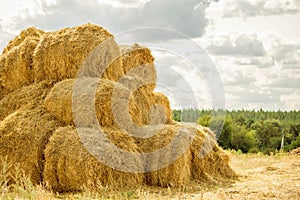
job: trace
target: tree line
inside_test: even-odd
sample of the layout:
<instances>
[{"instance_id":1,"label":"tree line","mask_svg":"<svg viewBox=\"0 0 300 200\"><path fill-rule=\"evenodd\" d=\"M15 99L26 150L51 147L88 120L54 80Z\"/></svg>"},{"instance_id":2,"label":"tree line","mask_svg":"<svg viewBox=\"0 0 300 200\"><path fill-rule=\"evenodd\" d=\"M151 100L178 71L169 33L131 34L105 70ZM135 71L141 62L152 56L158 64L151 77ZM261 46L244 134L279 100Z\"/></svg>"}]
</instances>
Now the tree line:
<instances>
[{"instance_id":1,"label":"tree line","mask_svg":"<svg viewBox=\"0 0 300 200\"><path fill-rule=\"evenodd\" d=\"M207 110L186 109L182 110L173 110L172 114L175 121L184 122L193 122L203 126L208 127L215 132L219 145L226 149L230 149L239 150L246 153L255 153L262 152L267 154L281 150L289 151L298 147L300 147L300 111L280 111L248 110L234 110L230 111L218 110Z\"/></svg>"}]
</instances>

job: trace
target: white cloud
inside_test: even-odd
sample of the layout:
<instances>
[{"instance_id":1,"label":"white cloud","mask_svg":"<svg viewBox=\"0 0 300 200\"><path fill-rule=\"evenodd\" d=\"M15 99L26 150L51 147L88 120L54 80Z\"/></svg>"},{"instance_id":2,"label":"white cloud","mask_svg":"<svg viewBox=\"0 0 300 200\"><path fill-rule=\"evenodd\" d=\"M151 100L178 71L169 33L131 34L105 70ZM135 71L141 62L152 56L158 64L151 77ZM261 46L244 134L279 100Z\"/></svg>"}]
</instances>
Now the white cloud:
<instances>
[{"instance_id":1,"label":"white cloud","mask_svg":"<svg viewBox=\"0 0 300 200\"><path fill-rule=\"evenodd\" d=\"M230 33L213 37L209 36L204 37L206 47L217 66L220 72L223 81L227 99L226 105L230 106L230 108L246 108L250 109L254 108L275 109L293 109L282 101L282 96L293 96L294 92L300 88L299 49L299 45L297 41L291 42L286 42L278 36L271 38L266 42L272 44L264 47L265 38L258 36L252 37L252 34L234 33ZM293 105L300 105L300 99L293 98ZM259 54L254 51L258 49L265 54ZM242 38L240 43L237 43L237 38ZM262 48L248 48L251 47L259 46Z\"/></svg>"},{"instance_id":2,"label":"white cloud","mask_svg":"<svg viewBox=\"0 0 300 200\"><path fill-rule=\"evenodd\" d=\"M232 34L221 37L215 38L212 39L210 44L205 49L212 53L218 55L240 56L264 56L266 53L262 42L258 39L256 34L251 35L247 35L243 34L242 35L236 34Z\"/></svg>"},{"instance_id":3,"label":"white cloud","mask_svg":"<svg viewBox=\"0 0 300 200\"><path fill-rule=\"evenodd\" d=\"M29 26L35 26L42 29L49 30L56 30L60 28L73 26L89 22L98 24L106 28L113 33L117 33L122 31L126 31L130 29L144 27L159 27L173 29L183 33L192 37L199 37L203 34L207 24L207 20L205 15L205 11L211 1L192 0L188 1L180 0L151 0L147 1L142 0L138 1L126 0L128 1L115 0L110 2L106 1L87 0L83 1L79 0L57 0L50 3L45 0L30 0L36 2L21 12L10 21L10 28L19 31ZM160 35L154 35L153 39L168 38L168 36ZM204 2L200 9L193 9L200 2Z\"/></svg>"},{"instance_id":4,"label":"white cloud","mask_svg":"<svg viewBox=\"0 0 300 200\"><path fill-rule=\"evenodd\" d=\"M151 0L96 0L99 4L112 5L110 6L117 7L123 7L138 8L142 8L146 3L150 1Z\"/></svg>"},{"instance_id":5,"label":"white cloud","mask_svg":"<svg viewBox=\"0 0 300 200\"><path fill-rule=\"evenodd\" d=\"M297 92L292 94L286 95L284 95L280 96L280 100L284 103L287 109L292 110L299 110L300 106L300 93L298 92L297 94Z\"/></svg>"},{"instance_id":6,"label":"white cloud","mask_svg":"<svg viewBox=\"0 0 300 200\"><path fill-rule=\"evenodd\" d=\"M226 18L237 17L241 17L245 19L249 17L261 16L280 15L295 14L300 13L300 4L298 0L224 0L219 3L214 5L211 11L217 14L222 16L220 17Z\"/></svg>"},{"instance_id":7,"label":"white cloud","mask_svg":"<svg viewBox=\"0 0 300 200\"><path fill-rule=\"evenodd\" d=\"M267 56L259 57L242 58L238 58L235 62L235 64L249 66L255 66L261 68L268 68L274 66L275 62L273 57L269 55L265 55Z\"/></svg>"},{"instance_id":8,"label":"white cloud","mask_svg":"<svg viewBox=\"0 0 300 200\"><path fill-rule=\"evenodd\" d=\"M0 22L0 48L6 46L6 45L10 39L11 40L13 37L13 35L5 30L3 28ZM0 51L2 50L1 48ZM1 51L0 54L2 53Z\"/></svg>"},{"instance_id":9,"label":"white cloud","mask_svg":"<svg viewBox=\"0 0 300 200\"><path fill-rule=\"evenodd\" d=\"M275 60L281 64L284 68L296 69L300 69L300 43L285 43L279 42L273 46L272 51L272 55L273 55Z\"/></svg>"},{"instance_id":10,"label":"white cloud","mask_svg":"<svg viewBox=\"0 0 300 200\"><path fill-rule=\"evenodd\" d=\"M196 39L202 43L211 54L210 56L217 66L224 84L227 100L226 105L230 108L247 108L286 109L299 108L300 100L298 91L300 83L300 43L292 40L284 40L280 37L276 38L279 33L288 33L298 40L300 32L297 27L297 20L300 14L290 17L285 15L299 13L300 1L294 0L277 1L273 0L222 0L217 3L207 0L193 0L189 1L179 0L136 0L87 0L83 1L77 0L32 0L26 2L22 1L22 11L10 19L9 23L0 22L0 47L4 47L16 32L29 26L35 26L47 30L55 30L65 27L73 26L89 22L98 24L115 33L137 27L154 26L174 29L193 37L203 37ZM192 91L202 103L203 108L211 106L210 94L205 84L194 81L195 79L204 80L192 74L182 61L171 57L158 55L166 67L180 67L181 71L170 73L162 67L158 70L161 84L168 83L166 92L170 92L171 105L177 106L180 99L185 107L197 107L197 103L187 84L192 81L192 87L196 88L196 92ZM163 40L168 45L173 45L196 65L204 66L200 71L212 79L215 75L210 73L209 62L203 61L202 56L196 53L184 42L168 41L164 40L172 35L148 33L151 38ZM275 37L263 36L267 28ZM247 21L240 19L248 17ZM188 76L187 81L182 78Z\"/></svg>"}]
</instances>

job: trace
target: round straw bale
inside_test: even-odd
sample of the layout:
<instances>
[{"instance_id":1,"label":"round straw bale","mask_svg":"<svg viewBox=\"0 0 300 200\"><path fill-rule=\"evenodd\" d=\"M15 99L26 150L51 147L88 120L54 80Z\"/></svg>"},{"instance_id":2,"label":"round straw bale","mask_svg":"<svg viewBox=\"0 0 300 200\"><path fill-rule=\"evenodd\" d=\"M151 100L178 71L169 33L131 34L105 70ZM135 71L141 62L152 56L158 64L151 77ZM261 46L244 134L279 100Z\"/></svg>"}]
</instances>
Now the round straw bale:
<instances>
[{"instance_id":1,"label":"round straw bale","mask_svg":"<svg viewBox=\"0 0 300 200\"><path fill-rule=\"evenodd\" d=\"M129 113L135 124L140 125L146 125L150 124L151 118L150 114L150 110L154 104L154 100L152 92L146 87L141 87L136 90L133 93L130 97L129 102L130 100L129 107ZM132 79L135 80L135 79L136 78Z\"/></svg>"},{"instance_id":2,"label":"round straw bale","mask_svg":"<svg viewBox=\"0 0 300 200\"><path fill-rule=\"evenodd\" d=\"M33 62L33 54L36 47L39 41L39 38L33 37L29 37L24 39L17 47L11 49L0 57L0 76L2 88L2 94L6 94L27 85L32 84L34 79L33 76L33 68L32 70Z\"/></svg>"},{"instance_id":3,"label":"round straw bale","mask_svg":"<svg viewBox=\"0 0 300 200\"><path fill-rule=\"evenodd\" d=\"M76 112L77 120L76 126L85 126L94 122L90 121L86 121L92 118L85 116L92 116L94 108L90 106L89 100L89 96L93 95L94 84L97 83L98 85L96 89L94 102L96 114L100 126L105 127L114 127L125 128L118 126L122 125L127 126L129 121L131 121L138 125L148 125L150 121L149 113L152 106L155 105L155 96L146 88L141 88L135 92L130 96L127 88L122 85L106 79L82 78L77 81L83 81L77 84L84 88L77 88L83 91L78 91L73 95L80 95L80 97L74 98L72 94L75 80L71 79L65 80L55 85L47 96L44 102L45 108L52 114L59 119L63 121L68 125L74 125L74 119L73 112ZM79 106L72 107L72 104L75 99L80 99ZM116 120L117 117L120 120Z\"/></svg>"},{"instance_id":4,"label":"round straw bale","mask_svg":"<svg viewBox=\"0 0 300 200\"><path fill-rule=\"evenodd\" d=\"M74 79L68 79L55 84L54 86L46 97L43 103L43 106L54 116L65 123L66 124L74 124L73 120L72 111L72 95Z\"/></svg>"},{"instance_id":5,"label":"round straw bale","mask_svg":"<svg viewBox=\"0 0 300 200\"><path fill-rule=\"evenodd\" d=\"M130 115L134 122L139 125L149 125L166 124L170 124L174 123L172 120L170 106L169 101L167 97L160 93L155 92L151 92L148 87L139 87L133 94L130 99Z\"/></svg>"},{"instance_id":6,"label":"round straw bale","mask_svg":"<svg viewBox=\"0 0 300 200\"><path fill-rule=\"evenodd\" d=\"M86 78L88 79L82 79L82 83L78 84L83 86L82 91L74 93L74 95L80 95L79 99L80 99L79 106L72 107L73 100L78 99L73 97L73 90L75 79L68 79L56 84L51 90L44 102L45 108L52 114L59 119L63 121L67 124L74 125L74 119L73 112L76 112L77 120L77 126L84 126L92 122L86 121L92 118L89 117L87 118L85 116L93 115L93 109L96 109L96 115L99 122L100 126L105 127L115 127L117 126L112 113L112 107L111 102L113 89L116 87L121 87L121 85L106 79L97 79L92 83L98 82L98 86L96 86L95 96L94 103L95 107L91 107L87 102L89 97L90 91L94 89L94 85L88 82L93 79Z\"/></svg>"},{"instance_id":7,"label":"round straw bale","mask_svg":"<svg viewBox=\"0 0 300 200\"><path fill-rule=\"evenodd\" d=\"M203 182L208 180L211 181L227 181L237 176L229 164L229 157L218 145L215 139L215 134L208 129L198 126L197 131L197 135L194 139L191 147L192 157L192 165L191 169L192 179L198 180Z\"/></svg>"},{"instance_id":8,"label":"round straw bale","mask_svg":"<svg viewBox=\"0 0 300 200\"><path fill-rule=\"evenodd\" d=\"M145 164L151 171L145 174L146 178L146 184L153 186L159 186L166 187L171 186L176 187L185 185L189 183L190 179L191 153L189 149L189 143L191 143L192 137L192 132L183 133L181 129L186 129L182 125L176 124L178 125L166 125L161 128L157 133L150 138L144 139L140 138L136 138L136 143L143 153L149 153L154 152L154 156L150 156L145 160Z\"/></svg>"},{"instance_id":9,"label":"round straw bale","mask_svg":"<svg viewBox=\"0 0 300 200\"><path fill-rule=\"evenodd\" d=\"M4 96L0 101L0 120L4 120L3 119L17 110L21 108L23 108L29 105L39 105L44 98L45 98L49 91L52 85L50 85L44 82L43 82L36 84L32 84L28 86L18 89Z\"/></svg>"},{"instance_id":10,"label":"round straw bale","mask_svg":"<svg viewBox=\"0 0 300 200\"><path fill-rule=\"evenodd\" d=\"M46 164L45 163L44 177L46 185L52 190L61 192L66 191L78 191L82 190L84 186L94 190L99 186L108 186L111 188L116 188L123 187L128 188L143 184L143 174L121 172L111 168L100 162L91 154L87 150L80 139L76 129L72 127L58 128L50 139L50 143L48 144L45 152ZM106 129L105 132L111 142L128 151L133 152L137 152L137 148L133 141L130 137L126 137L125 134L119 131ZM113 157L111 154L116 153L111 151L111 149L106 149L107 155L103 155ZM87 133L90 134L90 130L86 129ZM137 157L137 163L140 162Z\"/></svg>"},{"instance_id":11,"label":"round straw bale","mask_svg":"<svg viewBox=\"0 0 300 200\"><path fill-rule=\"evenodd\" d=\"M50 115L45 112L41 107L37 107L35 108L27 108L21 109L15 112L6 118L5 118L0 127L0 157L4 157L7 156L8 160L15 164L19 164L21 170L24 170L25 174L29 177L33 184L39 184L42 180L42 174L44 166L44 150L50 136L56 128L57 129L61 124L60 122Z\"/></svg>"},{"instance_id":12,"label":"round straw bale","mask_svg":"<svg viewBox=\"0 0 300 200\"><path fill-rule=\"evenodd\" d=\"M84 75L91 76L98 76L103 72L105 65L109 66L104 73L102 77L117 81L123 74L122 65L122 61L119 46L115 43L111 34L101 27L90 24L84 24L86 25L63 29L58 31L45 33L36 49L34 56L34 61L35 81L41 81L46 80L56 82L70 78L75 78L78 72L79 68L83 65L85 69Z\"/></svg>"},{"instance_id":13,"label":"round straw bale","mask_svg":"<svg viewBox=\"0 0 300 200\"><path fill-rule=\"evenodd\" d=\"M12 40L11 40L7 46L7 47L4 48L3 53L4 54L8 52L12 49L20 45L25 39L30 38L37 39L41 37L44 33L44 31L42 30L40 30L34 27L31 27L24 30L20 33L21 34L17 36Z\"/></svg>"},{"instance_id":14,"label":"round straw bale","mask_svg":"<svg viewBox=\"0 0 300 200\"><path fill-rule=\"evenodd\" d=\"M124 74L126 74L132 70L134 70L135 76L146 76L147 78L151 77L151 84L147 84L147 87L151 90L149 91L153 91L156 86L156 82L157 78L156 71L154 64L154 58L151 54L151 52L148 48L137 45L139 44L135 44L131 46L122 45L120 46L123 62L123 68Z\"/></svg>"},{"instance_id":15,"label":"round straw bale","mask_svg":"<svg viewBox=\"0 0 300 200\"><path fill-rule=\"evenodd\" d=\"M169 100L166 96L161 93L157 92L152 93L154 94L155 104L156 105L163 106L161 107L165 110L164 111L166 118L166 123L169 124L174 123L172 119L172 112L170 108L170 104Z\"/></svg>"}]
</instances>

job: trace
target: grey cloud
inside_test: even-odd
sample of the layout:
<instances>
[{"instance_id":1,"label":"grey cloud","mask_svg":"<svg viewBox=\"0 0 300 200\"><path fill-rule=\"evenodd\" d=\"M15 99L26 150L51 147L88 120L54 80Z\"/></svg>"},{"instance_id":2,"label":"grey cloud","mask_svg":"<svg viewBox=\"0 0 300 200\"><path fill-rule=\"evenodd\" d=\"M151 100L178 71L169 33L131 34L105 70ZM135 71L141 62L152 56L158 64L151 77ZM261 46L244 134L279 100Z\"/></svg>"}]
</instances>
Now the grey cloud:
<instances>
[{"instance_id":1,"label":"grey cloud","mask_svg":"<svg viewBox=\"0 0 300 200\"><path fill-rule=\"evenodd\" d=\"M281 64L284 68L295 69L300 69L300 45L298 44L289 44L281 43L274 46L273 46L272 54L275 60Z\"/></svg>"},{"instance_id":2,"label":"grey cloud","mask_svg":"<svg viewBox=\"0 0 300 200\"><path fill-rule=\"evenodd\" d=\"M141 7L145 5L149 0L110 0L109 2L107 1L99 0L95 0L99 3L105 4L109 4L109 3L115 6L116 7L123 7L121 6L130 7Z\"/></svg>"},{"instance_id":3,"label":"grey cloud","mask_svg":"<svg viewBox=\"0 0 300 200\"><path fill-rule=\"evenodd\" d=\"M94 0L87 0L83 1L77 0L58 0L56 5L48 5L44 2L42 3L42 7L45 14L32 17L28 15L25 19L15 18L14 23L15 29L22 29L30 25L36 26L43 29L52 30L68 26L72 26L89 22L98 24L103 26L114 33L116 33L139 27L160 27L173 29L188 35L191 37L198 37L202 35L207 25L207 20L205 14L205 10L209 5L210 1L204 0L191 0L187 1L183 0L152 0L144 4L144 6L140 8L120 7L115 7L98 3ZM166 36L158 34L150 37L158 39ZM195 6L201 2L199 9L194 9ZM130 0L128 3L132 3Z\"/></svg>"},{"instance_id":4,"label":"grey cloud","mask_svg":"<svg viewBox=\"0 0 300 200\"><path fill-rule=\"evenodd\" d=\"M231 74L231 76L232 80L226 80L225 78L224 83L225 87L226 85L235 86L233 85L240 86L247 86L251 85L256 81L254 77L248 76L244 74L240 71L235 72L237 73Z\"/></svg>"},{"instance_id":5,"label":"grey cloud","mask_svg":"<svg viewBox=\"0 0 300 200\"><path fill-rule=\"evenodd\" d=\"M282 101L282 96L289 96L295 94L295 89L277 88L270 87L258 88L254 88L252 89L251 87L247 88L236 86L230 87L232 86L226 86L225 89L226 89L226 93L233 97L233 102L229 103L233 105L230 109L240 109L242 108L247 109L251 109L255 108L257 109L261 108L271 110L278 110L276 109L287 110L298 108L296 107L287 106L287 102ZM292 102L299 105L299 101L295 100L297 101Z\"/></svg>"},{"instance_id":6,"label":"grey cloud","mask_svg":"<svg viewBox=\"0 0 300 200\"><path fill-rule=\"evenodd\" d=\"M225 2L225 7L224 5L225 10L223 12L223 16L224 18L235 17L246 17L263 16L274 15L295 14L300 13L300 4L298 0L284 0L286 1L278 0L261 0L257 1L247 0L230 0Z\"/></svg>"},{"instance_id":7,"label":"grey cloud","mask_svg":"<svg viewBox=\"0 0 300 200\"><path fill-rule=\"evenodd\" d=\"M224 87L226 93L233 97L233 101L236 108L246 108L250 105L259 107L257 108L272 109L281 109L285 110L288 109L284 103L281 99L282 95L291 95L295 93L295 91L299 90L300 82L300 78L290 78L288 74L279 74L270 78L274 80L269 83L263 84L256 82L255 77L249 77L244 75L238 72L231 75L232 80L225 82ZM255 70L262 70L257 68L252 69ZM269 75L267 79L271 80L270 79Z\"/></svg>"},{"instance_id":8,"label":"grey cloud","mask_svg":"<svg viewBox=\"0 0 300 200\"><path fill-rule=\"evenodd\" d=\"M9 40L13 39L13 35L4 30L4 28L2 28L1 21L0 22L0 49L1 53L4 46L5 47L7 44Z\"/></svg>"},{"instance_id":9,"label":"grey cloud","mask_svg":"<svg viewBox=\"0 0 300 200\"><path fill-rule=\"evenodd\" d=\"M221 43L217 43L213 42L205 48L207 50L212 53L218 55L241 56L264 56L266 53L263 44L260 40L257 39L256 35L249 36L245 35L240 35L235 39L234 39L229 35L227 36L223 36L223 42Z\"/></svg>"},{"instance_id":10,"label":"grey cloud","mask_svg":"<svg viewBox=\"0 0 300 200\"><path fill-rule=\"evenodd\" d=\"M298 78L283 78L275 80L271 85L272 87L277 88L292 88L299 89L300 87L300 77Z\"/></svg>"},{"instance_id":11,"label":"grey cloud","mask_svg":"<svg viewBox=\"0 0 300 200\"><path fill-rule=\"evenodd\" d=\"M267 51L264 52L267 53L263 56L258 57L253 55L249 55L248 57L236 58L235 59L235 64L247 66L254 66L260 68L266 68L276 66L274 65L280 64L283 68L284 69L300 69L300 44L294 43L286 43L279 41L277 41L276 45L273 45L271 49ZM230 48L233 45L229 44ZM224 49L226 49L225 46Z\"/></svg>"},{"instance_id":12,"label":"grey cloud","mask_svg":"<svg viewBox=\"0 0 300 200\"><path fill-rule=\"evenodd\" d=\"M237 97L242 104L242 102L247 103L255 103L259 104L272 103L280 103L280 97L282 94L282 92L270 87L271 88L265 88L264 90L259 88L244 87L242 88L238 87L240 88L235 90L232 88L230 90L225 88L227 92L236 97Z\"/></svg>"},{"instance_id":13,"label":"grey cloud","mask_svg":"<svg viewBox=\"0 0 300 200\"><path fill-rule=\"evenodd\" d=\"M197 105L197 101L194 93L189 82L191 80L185 80L184 76L173 70L171 66L157 65L156 64L157 74L157 85L156 90L160 92L162 92L167 95L172 94L177 99L173 99L173 105L175 100L177 100L179 105L175 105L175 108L180 108L178 107L185 108L195 108L199 105Z\"/></svg>"},{"instance_id":14,"label":"grey cloud","mask_svg":"<svg viewBox=\"0 0 300 200\"><path fill-rule=\"evenodd\" d=\"M259 68L266 68L274 66L275 63L274 58L268 55L267 56L261 57L253 57L249 58L241 59L240 58L235 61L235 64L249 66L255 66Z\"/></svg>"}]
</instances>

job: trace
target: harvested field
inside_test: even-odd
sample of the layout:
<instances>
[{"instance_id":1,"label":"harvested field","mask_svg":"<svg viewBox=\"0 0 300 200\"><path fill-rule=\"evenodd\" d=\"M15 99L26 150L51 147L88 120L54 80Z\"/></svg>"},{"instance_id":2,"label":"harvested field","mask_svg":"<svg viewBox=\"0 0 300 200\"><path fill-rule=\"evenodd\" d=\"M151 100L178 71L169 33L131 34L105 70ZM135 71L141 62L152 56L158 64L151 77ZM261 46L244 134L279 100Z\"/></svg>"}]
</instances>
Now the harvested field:
<instances>
[{"instance_id":1,"label":"harvested field","mask_svg":"<svg viewBox=\"0 0 300 200\"><path fill-rule=\"evenodd\" d=\"M208 186L205 188L201 188L202 191L184 195L186 199L253 199L264 199L268 200L275 199L285 199L296 200L300 198L300 194L299 190L300 184L300 163L298 155L288 155L284 154L271 156L267 156L254 154L231 154L231 167L240 175L239 180L232 184L220 185L218 187L206 185Z\"/></svg>"}]
</instances>

